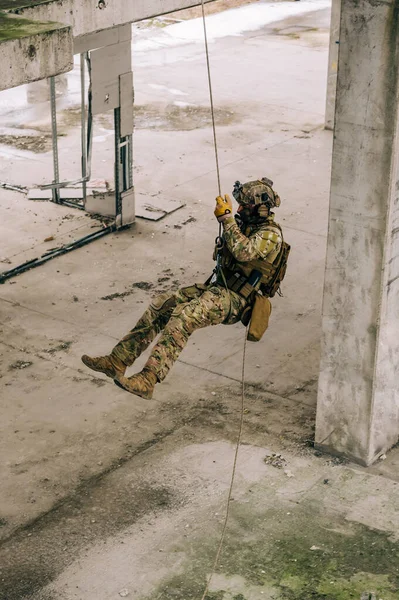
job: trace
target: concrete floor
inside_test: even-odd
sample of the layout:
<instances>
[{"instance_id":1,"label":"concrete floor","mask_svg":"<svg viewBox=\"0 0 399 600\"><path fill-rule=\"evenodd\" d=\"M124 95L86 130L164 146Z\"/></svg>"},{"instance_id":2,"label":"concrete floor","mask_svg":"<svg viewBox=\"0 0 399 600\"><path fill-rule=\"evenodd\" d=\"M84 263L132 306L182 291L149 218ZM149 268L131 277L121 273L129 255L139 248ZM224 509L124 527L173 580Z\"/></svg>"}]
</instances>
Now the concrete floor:
<instances>
[{"instance_id":1,"label":"concrete floor","mask_svg":"<svg viewBox=\"0 0 399 600\"><path fill-rule=\"evenodd\" d=\"M241 325L214 328L196 333L166 381L157 388L152 402L125 394L104 377L95 377L80 364L81 353L105 353L133 325L154 293L206 278L212 269L212 243L218 230L212 214L216 188L203 47L194 43L134 54L137 113L135 141L135 181L137 192L185 201L187 206L157 223L139 220L133 227L60 258L8 282L0 288L2 412L0 427L0 598L6 600L109 600L127 596L136 600L200 599L213 561L223 521L241 405L240 384L244 331ZM263 341L247 347L244 433L224 550L207 598L211 600L346 600L374 590L382 600L394 600L399 588L399 449L393 450L386 460L367 470L315 452L312 446L318 370L322 287L325 254L332 133L323 131L329 12L324 10L276 23L238 37L224 37L211 44L211 53L223 190L230 192L234 181L269 176L283 199L277 216L293 249L283 297L274 299L271 326ZM64 207L27 201L22 194L2 190L0 206L1 259L5 268L99 226L98 222ZM0 180L29 185L51 179L51 156L1 145L0 152L10 160L0 164ZM93 176L109 179L113 173L111 120L105 117L97 121ZM65 136L59 140L64 170L73 177L79 161L76 121L72 107L62 112ZM30 131L49 127L43 113L29 116ZM10 133L22 123L9 111L6 124Z\"/></svg>"}]
</instances>

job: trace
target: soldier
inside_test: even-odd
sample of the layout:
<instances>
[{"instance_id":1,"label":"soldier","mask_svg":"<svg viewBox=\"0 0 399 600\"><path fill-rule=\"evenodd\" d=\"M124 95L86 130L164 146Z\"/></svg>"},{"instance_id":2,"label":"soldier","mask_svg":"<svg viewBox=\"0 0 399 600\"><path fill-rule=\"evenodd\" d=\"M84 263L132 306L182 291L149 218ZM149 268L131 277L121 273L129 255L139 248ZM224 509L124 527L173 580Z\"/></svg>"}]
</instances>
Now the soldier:
<instances>
[{"instance_id":1,"label":"soldier","mask_svg":"<svg viewBox=\"0 0 399 600\"><path fill-rule=\"evenodd\" d=\"M155 297L135 327L117 344L108 356L93 358L86 355L82 356L83 363L92 370L101 372L114 379L115 384L131 393L148 399L152 398L155 384L163 381L186 344L190 335L197 329L212 325L237 323L253 303L257 293L267 297L274 295L284 274L288 245L284 243L280 226L274 222L274 215L271 209L280 205L280 198L272 188L273 182L265 178L243 184L235 182L233 195L239 205L236 217L232 216L233 208L229 196L217 197L214 214L223 227L223 246L216 249L217 266L213 274L205 284L197 284L183 288L174 293L165 293ZM160 337L142 371L131 377L125 377L125 372L151 343L160 332Z\"/></svg>"}]
</instances>

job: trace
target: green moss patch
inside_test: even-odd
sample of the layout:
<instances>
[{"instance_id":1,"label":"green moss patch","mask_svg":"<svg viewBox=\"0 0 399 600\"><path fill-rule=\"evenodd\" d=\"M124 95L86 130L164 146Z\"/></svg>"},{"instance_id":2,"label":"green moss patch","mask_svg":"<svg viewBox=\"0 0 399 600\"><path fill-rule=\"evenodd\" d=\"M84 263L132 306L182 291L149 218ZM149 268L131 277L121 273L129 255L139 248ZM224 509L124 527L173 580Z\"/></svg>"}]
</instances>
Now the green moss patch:
<instances>
[{"instance_id":1,"label":"green moss patch","mask_svg":"<svg viewBox=\"0 0 399 600\"><path fill-rule=\"evenodd\" d=\"M0 42L28 37L35 35L48 33L49 34L56 30L66 27L58 23L48 22L39 22L17 17L13 15L3 14L0 13Z\"/></svg>"},{"instance_id":2,"label":"green moss patch","mask_svg":"<svg viewBox=\"0 0 399 600\"><path fill-rule=\"evenodd\" d=\"M24 8L31 8L38 5L47 4L55 1L53 0L30 0L32 1L26 0L0 0L0 10L9 11L13 11L20 10Z\"/></svg>"},{"instance_id":3,"label":"green moss patch","mask_svg":"<svg viewBox=\"0 0 399 600\"><path fill-rule=\"evenodd\" d=\"M377 597L386 600L397 600L399 587L399 544L390 540L388 534L370 529L363 525L328 518L302 506L295 506L290 510L279 508L261 510L258 505L251 509L248 504L235 503L218 570L228 580L238 575L245 583L242 590L217 590L212 586L206 600L248 600L262 593L266 599L270 597L288 600L359 600L363 592L375 592ZM148 600L187 600L201 598L205 584L205 579L211 567L218 541L216 535L211 539L207 537L190 543L190 561L182 575L170 577ZM179 552L186 551L183 544L178 547Z\"/></svg>"}]
</instances>

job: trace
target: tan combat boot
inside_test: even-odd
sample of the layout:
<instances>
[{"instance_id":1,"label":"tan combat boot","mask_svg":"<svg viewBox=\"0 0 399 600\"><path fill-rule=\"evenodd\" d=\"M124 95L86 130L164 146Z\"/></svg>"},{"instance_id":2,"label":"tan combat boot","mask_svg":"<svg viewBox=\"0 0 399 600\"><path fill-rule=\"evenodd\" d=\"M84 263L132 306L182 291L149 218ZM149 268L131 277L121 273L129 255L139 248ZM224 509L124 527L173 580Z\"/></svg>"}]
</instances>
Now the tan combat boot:
<instances>
[{"instance_id":1,"label":"tan combat boot","mask_svg":"<svg viewBox=\"0 0 399 600\"><path fill-rule=\"evenodd\" d=\"M153 395L155 385L157 382L157 378L154 372L144 368L143 371L131 377L127 378L123 376L119 376L114 379L114 383L119 387L131 393L146 399L151 399Z\"/></svg>"},{"instance_id":2,"label":"tan combat boot","mask_svg":"<svg viewBox=\"0 0 399 600\"><path fill-rule=\"evenodd\" d=\"M111 354L107 356L101 357L91 357L87 355L83 355L81 358L82 362L89 368L95 371L104 373L104 374L113 379L120 376L123 377L127 368L125 364L119 359Z\"/></svg>"}]
</instances>

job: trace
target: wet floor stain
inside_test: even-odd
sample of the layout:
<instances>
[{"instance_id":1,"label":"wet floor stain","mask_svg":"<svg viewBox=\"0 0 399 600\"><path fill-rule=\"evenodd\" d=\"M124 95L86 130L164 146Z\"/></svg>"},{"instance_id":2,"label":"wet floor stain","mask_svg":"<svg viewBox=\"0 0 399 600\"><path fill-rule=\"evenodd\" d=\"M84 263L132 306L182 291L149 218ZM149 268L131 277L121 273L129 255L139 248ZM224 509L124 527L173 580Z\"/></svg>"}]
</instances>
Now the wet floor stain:
<instances>
[{"instance_id":1,"label":"wet floor stain","mask_svg":"<svg viewBox=\"0 0 399 600\"><path fill-rule=\"evenodd\" d=\"M0 136L0 144L11 146L19 150L25 150L36 153L44 153L50 151L52 147L52 140L50 134L32 135L9 135L5 134Z\"/></svg>"},{"instance_id":2,"label":"wet floor stain","mask_svg":"<svg viewBox=\"0 0 399 600\"><path fill-rule=\"evenodd\" d=\"M168 105L149 104L147 105L136 105L134 109L135 121L134 125L136 130L173 131L189 131L209 127L213 124L209 107L190 105L179 106L174 104ZM41 129L31 135L25 134L0 134L0 144L35 153L45 153L52 150L52 138L50 133ZM59 115L58 138L67 136L68 131L79 126L81 122L81 116L79 106L63 110ZM215 108L215 124L220 127L235 124L242 121L242 117L232 108ZM95 126L111 132L114 128L113 114L96 115L94 119ZM28 127L23 125L22 129Z\"/></svg>"},{"instance_id":3,"label":"wet floor stain","mask_svg":"<svg viewBox=\"0 0 399 600\"><path fill-rule=\"evenodd\" d=\"M302 35L316 33L320 30L318 28L298 25L289 25L283 28L274 28L273 31L274 35L283 36L293 39L300 39Z\"/></svg>"},{"instance_id":4,"label":"wet floor stain","mask_svg":"<svg viewBox=\"0 0 399 600\"><path fill-rule=\"evenodd\" d=\"M135 105L134 110L134 125L135 129L167 131L187 131L210 127L212 124L211 112L208 106L187 105L181 106L174 104L164 105L155 104ZM233 107L220 107L215 109L215 121L217 126L225 126L235 124L242 121L242 117ZM105 129L112 130L114 125L112 115L100 115L96 118L96 122ZM74 110L68 110L63 118L65 124L75 122L78 116Z\"/></svg>"},{"instance_id":5,"label":"wet floor stain","mask_svg":"<svg viewBox=\"0 0 399 600\"><path fill-rule=\"evenodd\" d=\"M197 106L183 106L169 105L164 107L153 105L142 105L135 107L135 127L138 129L151 129L167 131L186 131L210 127L212 123L211 113L209 107ZM240 116L232 110L227 108L215 108L215 117L216 125L221 126L231 125L241 121Z\"/></svg>"},{"instance_id":6,"label":"wet floor stain","mask_svg":"<svg viewBox=\"0 0 399 600\"><path fill-rule=\"evenodd\" d=\"M125 529L147 513L153 514L179 504L180 500L175 492L166 487L146 482L135 488L129 485L108 485L104 480L100 479L93 484L84 485L76 496L48 513L29 526L23 528L9 540L4 541L0 546L0 598L8 600L20 600L35 594L48 583L68 564L72 562L80 551L92 544L98 539L104 539L109 535Z\"/></svg>"}]
</instances>

